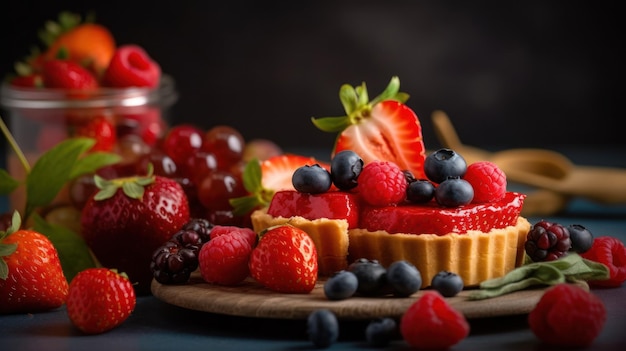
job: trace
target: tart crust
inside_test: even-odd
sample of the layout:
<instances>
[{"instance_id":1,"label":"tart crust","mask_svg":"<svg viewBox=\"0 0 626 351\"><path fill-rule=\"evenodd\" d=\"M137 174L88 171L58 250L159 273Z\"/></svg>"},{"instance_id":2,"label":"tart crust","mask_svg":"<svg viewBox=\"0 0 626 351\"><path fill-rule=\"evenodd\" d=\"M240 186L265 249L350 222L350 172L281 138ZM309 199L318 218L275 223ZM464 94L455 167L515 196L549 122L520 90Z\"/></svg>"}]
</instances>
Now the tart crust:
<instances>
[{"instance_id":1,"label":"tart crust","mask_svg":"<svg viewBox=\"0 0 626 351\"><path fill-rule=\"evenodd\" d=\"M348 229L348 221L344 219L331 219L323 218L311 220L298 216L288 218L282 217L274 217L268 214L266 209L257 210L252 213L251 218L254 231L258 233L270 227L287 223L303 230L311 237L316 247L318 258L318 276L330 276L334 273L341 270L347 269L348 248L349 244Z\"/></svg>"},{"instance_id":2,"label":"tart crust","mask_svg":"<svg viewBox=\"0 0 626 351\"><path fill-rule=\"evenodd\" d=\"M354 229L349 231L349 258L350 262L359 258L376 259L385 267L398 260L407 260L416 266L421 274L423 283L422 288L429 286L433 277L440 271L447 271L459 274L463 280L466 287L475 286L485 280L500 277L517 267L521 266L524 260L524 244L526 236L530 229L530 224L526 218L519 216L516 225L503 228L493 229L489 232L471 231L463 234L451 233L446 235L424 234L390 234L385 231L376 231L372 232L362 229Z\"/></svg>"},{"instance_id":3,"label":"tart crust","mask_svg":"<svg viewBox=\"0 0 626 351\"><path fill-rule=\"evenodd\" d=\"M494 229L488 232L472 231L460 234L450 233L445 235L427 234L407 234L403 233L391 234L385 231L368 231L364 229L348 229L348 222L343 219L331 219L323 218L312 220L297 216L288 218L282 217L274 217L268 214L266 209L254 211L251 217L254 230L259 232L269 227L289 223L307 232L315 243L318 255L318 276L329 276L340 270L347 269L348 264L360 258L376 259L385 267L398 260L407 260L416 266L421 273L422 281L422 288L428 287L436 274L441 271L447 271L459 274L463 280L466 287L476 286L485 280L500 277L523 264L524 258L524 243L531 226L527 219L519 216L515 225Z\"/></svg>"}]
</instances>

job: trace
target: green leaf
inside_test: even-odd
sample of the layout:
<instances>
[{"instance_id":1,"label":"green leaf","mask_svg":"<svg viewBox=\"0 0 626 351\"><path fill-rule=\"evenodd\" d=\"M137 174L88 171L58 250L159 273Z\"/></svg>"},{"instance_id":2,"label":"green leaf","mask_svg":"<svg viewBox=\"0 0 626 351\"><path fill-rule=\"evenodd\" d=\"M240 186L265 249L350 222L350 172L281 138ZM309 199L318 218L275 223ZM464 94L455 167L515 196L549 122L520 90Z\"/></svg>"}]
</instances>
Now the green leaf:
<instances>
[{"instance_id":1,"label":"green leaf","mask_svg":"<svg viewBox=\"0 0 626 351\"><path fill-rule=\"evenodd\" d=\"M70 178L73 179L82 175L87 174L93 173L97 170L105 166L117 163L121 160L121 156L116 154L111 153L99 152L95 152L87 155L79 159L75 164L71 171Z\"/></svg>"},{"instance_id":2,"label":"green leaf","mask_svg":"<svg viewBox=\"0 0 626 351\"><path fill-rule=\"evenodd\" d=\"M85 269L95 267L96 265L95 261L89 250L88 246L80 235L67 228L51 224L47 222L36 213L33 215L34 223L34 230L39 232L47 236L57 250L66 280L71 281L74 276L79 272Z\"/></svg>"},{"instance_id":3,"label":"green leaf","mask_svg":"<svg viewBox=\"0 0 626 351\"><path fill-rule=\"evenodd\" d=\"M125 195L131 198L136 199L141 199L143 195L145 190L144 186L139 185L135 182L125 182L122 184L122 188Z\"/></svg>"},{"instance_id":4,"label":"green leaf","mask_svg":"<svg viewBox=\"0 0 626 351\"><path fill-rule=\"evenodd\" d=\"M27 201L25 215L26 219L38 207L48 205L56 196L61 189L71 178L71 171L77 161L79 156L91 148L96 140L85 138L66 139L42 155L37 161L26 178L26 187Z\"/></svg>"},{"instance_id":5,"label":"green leaf","mask_svg":"<svg viewBox=\"0 0 626 351\"><path fill-rule=\"evenodd\" d=\"M260 163L257 159L251 159L246 165L242 176L243 180L244 187L248 192L253 193L260 191L262 188L262 173Z\"/></svg>"},{"instance_id":6,"label":"green leaf","mask_svg":"<svg viewBox=\"0 0 626 351\"><path fill-rule=\"evenodd\" d=\"M341 132L346 128L351 125L350 118L346 116L340 117L333 117L311 118L314 125L319 129L326 132Z\"/></svg>"},{"instance_id":7,"label":"green leaf","mask_svg":"<svg viewBox=\"0 0 626 351\"><path fill-rule=\"evenodd\" d=\"M347 115L351 114L354 111L358 108L358 95L356 91L353 87L348 84L345 84L340 87L339 96L341 102Z\"/></svg>"},{"instance_id":8,"label":"green leaf","mask_svg":"<svg viewBox=\"0 0 626 351\"><path fill-rule=\"evenodd\" d=\"M233 208L233 215L238 216L246 215L259 206L263 204L259 201L259 197L255 195L246 196L235 198L229 199L229 203Z\"/></svg>"},{"instance_id":9,"label":"green leaf","mask_svg":"<svg viewBox=\"0 0 626 351\"><path fill-rule=\"evenodd\" d=\"M6 171L4 169L0 169L0 195L7 195L14 191L20 184L20 182L14 178L10 176L10 174Z\"/></svg>"}]
</instances>

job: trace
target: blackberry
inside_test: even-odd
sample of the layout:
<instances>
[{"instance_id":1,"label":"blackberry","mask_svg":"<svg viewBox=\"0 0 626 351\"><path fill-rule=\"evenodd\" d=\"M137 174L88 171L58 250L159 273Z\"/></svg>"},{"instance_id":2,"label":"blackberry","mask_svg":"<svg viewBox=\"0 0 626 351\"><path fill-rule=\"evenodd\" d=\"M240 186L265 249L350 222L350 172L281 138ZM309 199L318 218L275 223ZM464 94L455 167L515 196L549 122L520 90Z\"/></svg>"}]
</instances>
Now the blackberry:
<instances>
[{"instance_id":1,"label":"blackberry","mask_svg":"<svg viewBox=\"0 0 626 351\"><path fill-rule=\"evenodd\" d=\"M308 165L302 166L295 170L292 176L292 183L296 191L304 193L316 194L323 193L329 190L332 184L330 172L318 164Z\"/></svg>"},{"instance_id":2,"label":"blackberry","mask_svg":"<svg viewBox=\"0 0 626 351\"><path fill-rule=\"evenodd\" d=\"M525 246L525 252L534 262L549 261L555 260L566 255L572 246L569 232L567 228L557 223L551 223L542 219L533 226L527 235Z\"/></svg>"},{"instance_id":3,"label":"blackberry","mask_svg":"<svg viewBox=\"0 0 626 351\"><path fill-rule=\"evenodd\" d=\"M463 280L458 274L446 271L440 271L432 278L431 283L431 287L440 293L443 297L452 297L456 295L463 290L464 284Z\"/></svg>"},{"instance_id":4,"label":"blackberry","mask_svg":"<svg viewBox=\"0 0 626 351\"><path fill-rule=\"evenodd\" d=\"M202 218L192 218L181 228L184 230L189 230L194 231L200 235L203 243L209 242L210 238L210 232L214 225L206 219Z\"/></svg>"},{"instance_id":5,"label":"blackberry","mask_svg":"<svg viewBox=\"0 0 626 351\"><path fill-rule=\"evenodd\" d=\"M364 162L358 154L350 150L343 150L336 154L331 161L330 170L332 182L339 190L349 190L357 186L357 179L363 168Z\"/></svg>"},{"instance_id":6,"label":"blackberry","mask_svg":"<svg viewBox=\"0 0 626 351\"><path fill-rule=\"evenodd\" d=\"M324 292L326 297L330 300L341 300L346 299L354 295L357 290L358 286L358 280L357 276L353 273L346 270L341 271L337 272L333 275L325 282L324 287Z\"/></svg>"},{"instance_id":7,"label":"blackberry","mask_svg":"<svg viewBox=\"0 0 626 351\"><path fill-rule=\"evenodd\" d=\"M152 256L150 266L154 279L162 284L183 284L189 281L191 273L198 268L198 258L200 250L204 244L210 240L210 233L213 226L209 221L199 218L192 218L166 242L155 250Z\"/></svg>"}]
</instances>

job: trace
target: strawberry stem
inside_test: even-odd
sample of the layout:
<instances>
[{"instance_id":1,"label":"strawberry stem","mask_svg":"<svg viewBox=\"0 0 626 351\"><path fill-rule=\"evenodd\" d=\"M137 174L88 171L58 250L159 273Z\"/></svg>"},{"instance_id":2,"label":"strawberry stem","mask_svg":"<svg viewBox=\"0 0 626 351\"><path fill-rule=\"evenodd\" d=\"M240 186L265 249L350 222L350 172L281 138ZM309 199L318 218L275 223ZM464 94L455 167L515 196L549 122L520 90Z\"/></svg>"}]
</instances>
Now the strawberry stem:
<instances>
[{"instance_id":1,"label":"strawberry stem","mask_svg":"<svg viewBox=\"0 0 626 351\"><path fill-rule=\"evenodd\" d=\"M0 115L0 129L6 138L11 148L15 153L26 172L26 173L30 173L31 168L24 154L16 141L6 125L2 117Z\"/></svg>"}]
</instances>

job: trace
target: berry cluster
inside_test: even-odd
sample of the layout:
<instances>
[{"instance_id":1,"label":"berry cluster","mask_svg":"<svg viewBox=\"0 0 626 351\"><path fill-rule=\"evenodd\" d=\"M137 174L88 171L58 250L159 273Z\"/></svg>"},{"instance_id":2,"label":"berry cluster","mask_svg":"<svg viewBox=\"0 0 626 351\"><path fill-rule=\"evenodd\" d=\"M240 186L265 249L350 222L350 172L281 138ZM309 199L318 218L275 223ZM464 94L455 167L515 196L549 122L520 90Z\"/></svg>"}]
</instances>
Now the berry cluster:
<instances>
[{"instance_id":1,"label":"berry cluster","mask_svg":"<svg viewBox=\"0 0 626 351\"><path fill-rule=\"evenodd\" d=\"M549 261L555 260L566 255L570 252L575 252L581 254L588 251L592 246L594 240L591 232L583 226L578 224L570 225L566 227L558 223L549 222L545 220L539 220L531 229L527 235L525 246L526 253L534 262Z\"/></svg>"},{"instance_id":2,"label":"berry cluster","mask_svg":"<svg viewBox=\"0 0 626 351\"><path fill-rule=\"evenodd\" d=\"M409 297L422 287L422 277L418 269L408 261L400 260L394 262L386 268L377 261L364 258L359 258L349 265L346 270L340 270L327 279L324 285L325 296L330 300L343 300L356 295L370 297L390 295L397 297ZM460 276L452 272L442 271L435 275L431 282L430 287L445 297L452 297L459 293L465 286Z\"/></svg>"},{"instance_id":3,"label":"berry cluster","mask_svg":"<svg viewBox=\"0 0 626 351\"><path fill-rule=\"evenodd\" d=\"M166 242L154 251L150 264L150 268L156 281L165 284L183 284L188 282L191 273L198 268L198 258L200 251L204 244L210 240L210 234L213 226L208 220L197 218L192 218L177 232Z\"/></svg>"},{"instance_id":4,"label":"berry cluster","mask_svg":"<svg viewBox=\"0 0 626 351\"><path fill-rule=\"evenodd\" d=\"M436 151L427 156L424 163L424 173L428 179L416 179L410 171L400 169L394 162L374 160L364 165L363 159L352 150L344 150L337 153L331 161L330 171L318 165L302 166L294 172L292 179L294 188L299 192L317 194L328 191L333 184L338 190L349 191L355 188L365 203L374 206L386 206L408 201L414 203L427 203L434 199L440 206L455 207L473 203L483 203L497 201L503 198L506 192L506 178L503 171L494 164L487 161L474 163L468 166L461 155L450 149L445 148Z\"/></svg>"}]
</instances>

